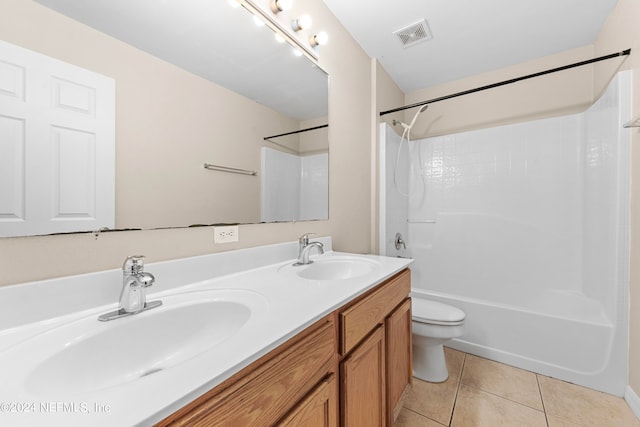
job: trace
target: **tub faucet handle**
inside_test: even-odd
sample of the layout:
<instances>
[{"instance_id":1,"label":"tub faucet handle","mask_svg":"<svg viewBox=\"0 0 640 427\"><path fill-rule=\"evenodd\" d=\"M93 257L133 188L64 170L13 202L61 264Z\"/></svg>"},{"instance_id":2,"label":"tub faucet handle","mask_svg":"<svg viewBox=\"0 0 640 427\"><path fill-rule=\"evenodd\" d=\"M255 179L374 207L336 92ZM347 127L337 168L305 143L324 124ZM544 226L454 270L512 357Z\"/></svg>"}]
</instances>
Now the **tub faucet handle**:
<instances>
[{"instance_id":1,"label":"tub faucet handle","mask_svg":"<svg viewBox=\"0 0 640 427\"><path fill-rule=\"evenodd\" d=\"M401 233L397 232L395 236L395 242L394 242L396 250L400 250L401 245L406 251L406 244L402 237Z\"/></svg>"}]
</instances>

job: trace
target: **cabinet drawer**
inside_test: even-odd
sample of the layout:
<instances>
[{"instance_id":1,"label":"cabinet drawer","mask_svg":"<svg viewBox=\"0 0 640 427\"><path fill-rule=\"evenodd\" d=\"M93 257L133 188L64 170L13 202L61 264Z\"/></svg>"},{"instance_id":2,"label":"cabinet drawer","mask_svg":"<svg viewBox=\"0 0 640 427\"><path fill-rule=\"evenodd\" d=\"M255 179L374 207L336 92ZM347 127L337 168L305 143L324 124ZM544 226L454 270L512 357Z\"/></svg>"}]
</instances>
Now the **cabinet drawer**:
<instances>
[{"instance_id":1,"label":"cabinet drawer","mask_svg":"<svg viewBox=\"0 0 640 427\"><path fill-rule=\"evenodd\" d=\"M335 324L333 316L328 316L304 332L252 364L242 371L161 422L157 426L262 426L273 425L281 418L319 383L330 372L335 371Z\"/></svg>"},{"instance_id":2,"label":"cabinet drawer","mask_svg":"<svg viewBox=\"0 0 640 427\"><path fill-rule=\"evenodd\" d=\"M411 287L410 270L407 269L385 282L373 291L358 300L339 313L339 319L340 341L339 348L342 355L346 354L352 349L378 325L383 322L386 316L408 296Z\"/></svg>"}]
</instances>

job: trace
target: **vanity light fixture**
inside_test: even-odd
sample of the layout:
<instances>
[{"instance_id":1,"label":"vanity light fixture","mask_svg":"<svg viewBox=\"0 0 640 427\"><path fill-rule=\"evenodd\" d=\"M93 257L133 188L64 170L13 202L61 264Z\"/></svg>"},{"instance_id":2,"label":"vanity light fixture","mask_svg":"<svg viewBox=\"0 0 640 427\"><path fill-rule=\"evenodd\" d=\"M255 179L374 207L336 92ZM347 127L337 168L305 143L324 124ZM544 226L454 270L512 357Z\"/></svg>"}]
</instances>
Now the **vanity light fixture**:
<instances>
[{"instance_id":1,"label":"vanity light fixture","mask_svg":"<svg viewBox=\"0 0 640 427\"><path fill-rule=\"evenodd\" d=\"M276 32L274 34L275 40L279 43L284 43L286 40L282 35Z\"/></svg>"},{"instance_id":2,"label":"vanity light fixture","mask_svg":"<svg viewBox=\"0 0 640 427\"><path fill-rule=\"evenodd\" d=\"M326 45L328 41L328 34L323 31L309 37L309 42L312 48L313 47L314 47Z\"/></svg>"},{"instance_id":3,"label":"vanity light fixture","mask_svg":"<svg viewBox=\"0 0 640 427\"><path fill-rule=\"evenodd\" d=\"M228 0L231 1L236 1L255 16L260 17L271 29L280 34L275 36L278 42L282 42L282 39L298 49L301 53L313 61L317 61L319 56L319 46L326 44L328 40L328 36L326 32L315 31L310 29L312 25L312 19L310 15L306 14L299 14L295 9L290 9L293 5L293 0Z\"/></svg>"},{"instance_id":4,"label":"vanity light fixture","mask_svg":"<svg viewBox=\"0 0 640 427\"><path fill-rule=\"evenodd\" d=\"M298 48L294 47L292 47L292 49L294 56L299 57L301 57L303 54Z\"/></svg>"},{"instance_id":5,"label":"vanity light fixture","mask_svg":"<svg viewBox=\"0 0 640 427\"><path fill-rule=\"evenodd\" d=\"M274 14L277 14L291 9L293 2L292 0L272 0L270 4L271 9Z\"/></svg>"},{"instance_id":6,"label":"vanity light fixture","mask_svg":"<svg viewBox=\"0 0 640 427\"><path fill-rule=\"evenodd\" d=\"M232 6L230 7L236 8L240 6L241 6L241 0L228 0L228 3Z\"/></svg>"},{"instance_id":7,"label":"vanity light fixture","mask_svg":"<svg viewBox=\"0 0 640 427\"><path fill-rule=\"evenodd\" d=\"M297 32L298 31L310 28L312 24L312 21L310 16L305 14L296 19L292 20L291 26L293 30Z\"/></svg>"}]
</instances>

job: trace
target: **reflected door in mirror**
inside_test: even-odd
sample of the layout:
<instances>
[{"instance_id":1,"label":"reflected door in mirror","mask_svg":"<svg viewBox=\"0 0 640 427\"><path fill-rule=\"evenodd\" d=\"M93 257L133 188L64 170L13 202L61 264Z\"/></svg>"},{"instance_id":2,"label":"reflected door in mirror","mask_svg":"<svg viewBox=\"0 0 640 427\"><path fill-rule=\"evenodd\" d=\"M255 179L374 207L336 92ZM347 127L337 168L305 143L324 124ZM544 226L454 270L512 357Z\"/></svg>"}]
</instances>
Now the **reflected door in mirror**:
<instances>
[{"instance_id":1,"label":"reflected door in mirror","mask_svg":"<svg viewBox=\"0 0 640 427\"><path fill-rule=\"evenodd\" d=\"M115 140L114 131L115 89L113 80L29 50L0 41L0 233L1 237L89 230L114 226L114 186Z\"/></svg>"}]
</instances>

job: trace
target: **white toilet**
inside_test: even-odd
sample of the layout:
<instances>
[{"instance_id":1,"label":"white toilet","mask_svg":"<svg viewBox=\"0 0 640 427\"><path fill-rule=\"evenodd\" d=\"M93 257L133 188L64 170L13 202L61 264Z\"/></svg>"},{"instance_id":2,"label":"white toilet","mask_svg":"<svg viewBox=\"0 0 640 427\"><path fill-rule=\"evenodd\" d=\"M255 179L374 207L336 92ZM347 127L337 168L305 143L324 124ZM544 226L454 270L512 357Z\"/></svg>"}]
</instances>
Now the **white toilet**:
<instances>
[{"instance_id":1,"label":"white toilet","mask_svg":"<svg viewBox=\"0 0 640 427\"><path fill-rule=\"evenodd\" d=\"M437 302L413 296L412 301L413 362L413 373L416 378L431 382L442 382L448 379L448 370L446 365L443 344L448 340L462 335L464 327L465 313L461 310L455 307Z\"/></svg>"}]
</instances>

